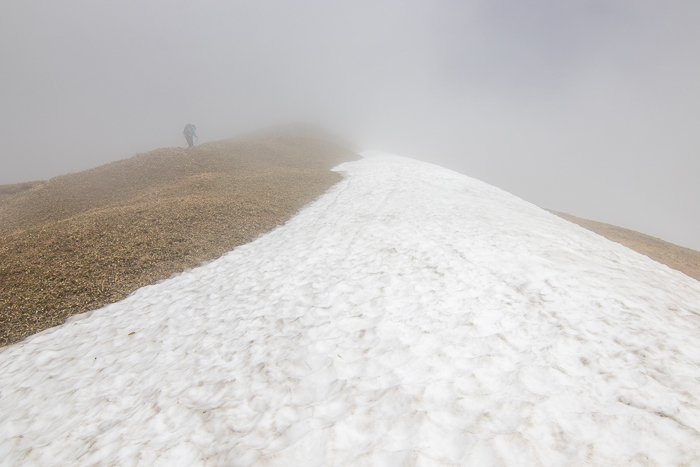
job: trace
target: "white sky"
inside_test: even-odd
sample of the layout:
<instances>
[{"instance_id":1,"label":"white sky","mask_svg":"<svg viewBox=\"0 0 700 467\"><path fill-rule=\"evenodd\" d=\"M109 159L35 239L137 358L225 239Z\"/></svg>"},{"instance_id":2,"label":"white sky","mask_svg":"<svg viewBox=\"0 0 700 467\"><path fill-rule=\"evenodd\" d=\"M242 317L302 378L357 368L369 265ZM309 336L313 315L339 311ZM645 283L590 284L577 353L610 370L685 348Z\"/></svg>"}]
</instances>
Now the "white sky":
<instances>
[{"instance_id":1,"label":"white sky","mask_svg":"<svg viewBox=\"0 0 700 467\"><path fill-rule=\"evenodd\" d=\"M700 186L695 179L700 167L700 4L696 1L583 0L373 1L169 1L7 0L0 18L0 123L3 149L0 153L0 184L40 179L126 157L158 147L185 144L181 132L186 123L196 123L201 142L226 137L267 124L304 120L322 124L363 145L429 160L498 186L539 205L638 230L700 250Z\"/></svg>"}]
</instances>

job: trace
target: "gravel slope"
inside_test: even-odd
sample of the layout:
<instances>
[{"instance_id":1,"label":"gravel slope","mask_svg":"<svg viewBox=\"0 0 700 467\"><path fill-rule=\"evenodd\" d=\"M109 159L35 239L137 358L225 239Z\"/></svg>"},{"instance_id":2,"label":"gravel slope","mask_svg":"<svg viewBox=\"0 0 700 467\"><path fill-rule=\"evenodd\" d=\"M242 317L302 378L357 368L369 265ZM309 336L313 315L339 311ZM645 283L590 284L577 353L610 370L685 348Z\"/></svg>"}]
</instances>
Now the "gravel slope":
<instances>
[{"instance_id":1,"label":"gravel slope","mask_svg":"<svg viewBox=\"0 0 700 467\"><path fill-rule=\"evenodd\" d=\"M303 206L321 194L342 178L329 170L338 163L358 157L355 153L335 144L315 139L290 135L266 135L265 139L235 139L206 143L191 149L163 148L78 173L63 175L47 181L1 186L0 194L0 346L16 342L34 333L63 323L66 318L121 300L137 289L213 259L283 223Z\"/></svg>"}]
</instances>

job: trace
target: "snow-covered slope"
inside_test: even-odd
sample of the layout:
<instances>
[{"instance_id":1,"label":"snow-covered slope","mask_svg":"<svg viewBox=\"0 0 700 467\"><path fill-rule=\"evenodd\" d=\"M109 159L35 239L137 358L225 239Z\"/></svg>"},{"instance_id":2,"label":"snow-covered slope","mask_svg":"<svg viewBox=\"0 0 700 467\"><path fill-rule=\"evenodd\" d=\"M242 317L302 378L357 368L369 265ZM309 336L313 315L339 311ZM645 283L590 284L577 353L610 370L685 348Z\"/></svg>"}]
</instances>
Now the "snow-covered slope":
<instances>
[{"instance_id":1,"label":"snow-covered slope","mask_svg":"<svg viewBox=\"0 0 700 467\"><path fill-rule=\"evenodd\" d=\"M367 153L365 159L337 167L347 177L285 225L209 264L133 294L128 298L0 351L0 462L4 465L272 465L276 466L353 465L700 465L700 283L493 187L439 167L390 155Z\"/></svg>"}]
</instances>

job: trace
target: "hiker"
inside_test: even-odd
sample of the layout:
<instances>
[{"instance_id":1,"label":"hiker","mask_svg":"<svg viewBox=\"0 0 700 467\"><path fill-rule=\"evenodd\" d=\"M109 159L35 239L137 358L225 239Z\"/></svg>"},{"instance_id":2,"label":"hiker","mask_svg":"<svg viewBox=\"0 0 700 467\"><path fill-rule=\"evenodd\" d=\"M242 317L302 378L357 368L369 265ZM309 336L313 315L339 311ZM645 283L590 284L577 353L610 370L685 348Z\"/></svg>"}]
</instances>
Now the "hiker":
<instances>
[{"instance_id":1,"label":"hiker","mask_svg":"<svg viewBox=\"0 0 700 467\"><path fill-rule=\"evenodd\" d=\"M186 139L189 146L190 147L194 146L193 145L193 137L198 138L196 134L196 128L195 126L191 124L187 124L184 129L183 133Z\"/></svg>"}]
</instances>

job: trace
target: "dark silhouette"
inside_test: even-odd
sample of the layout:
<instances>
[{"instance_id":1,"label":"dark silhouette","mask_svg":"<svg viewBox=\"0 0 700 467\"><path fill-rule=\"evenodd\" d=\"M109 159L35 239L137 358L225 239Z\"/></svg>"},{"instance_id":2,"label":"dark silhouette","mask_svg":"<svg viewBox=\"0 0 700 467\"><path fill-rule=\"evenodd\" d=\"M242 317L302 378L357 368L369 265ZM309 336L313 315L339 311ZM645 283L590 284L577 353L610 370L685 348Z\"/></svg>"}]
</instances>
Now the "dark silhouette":
<instances>
[{"instance_id":1,"label":"dark silhouette","mask_svg":"<svg viewBox=\"0 0 700 467\"><path fill-rule=\"evenodd\" d=\"M191 124L187 124L184 129L183 132L189 146L190 147L194 146L193 145L193 137L198 139L197 135L196 134L196 128L195 126Z\"/></svg>"}]
</instances>

